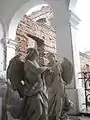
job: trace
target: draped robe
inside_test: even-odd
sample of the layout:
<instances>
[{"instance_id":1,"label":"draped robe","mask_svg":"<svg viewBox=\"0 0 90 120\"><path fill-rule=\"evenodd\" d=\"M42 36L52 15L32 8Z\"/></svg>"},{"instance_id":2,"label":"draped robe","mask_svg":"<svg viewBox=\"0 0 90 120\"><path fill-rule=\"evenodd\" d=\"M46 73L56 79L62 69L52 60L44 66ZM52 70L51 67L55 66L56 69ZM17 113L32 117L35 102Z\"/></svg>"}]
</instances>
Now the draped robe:
<instances>
[{"instance_id":1,"label":"draped robe","mask_svg":"<svg viewBox=\"0 0 90 120\"><path fill-rule=\"evenodd\" d=\"M22 119L23 120L38 120L39 117L44 116L44 117L41 118L44 119L42 118L47 119L47 115L46 115L48 112L47 113L48 103L48 96L46 87L44 79L39 79L41 78L41 74L43 71L43 69L39 67L39 66L36 61L32 61L28 60L26 62L25 60L24 68L25 72L26 84L28 89L27 94L27 96L25 98L25 105L23 114ZM37 88L33 90L33 87L35 87L35 83L38 83L38 88ZM44 110L45 112L45 116L44 114L43 116L43 111ZM45 108L47 109L44 109Z\"/></svg>"},{"instance_id":2,"label":"draped robe","mask_svg":"<svg viewBox=\"0 0 90 120\"><path fill-rule=\"evenodd\" d=\"M54 62L53 65L48 64L48 65L51 69L51 75L50 72L46 74L46 78L45 76L46 81L52 81L49 86L48 89L48 94L49 98L47 99L49 99L48 108L49 119L52 120L56 119L57 120L58 120L61 114L62 108L62 100L64 93L64 84L61 77L60 70L59 66L58 66L57 62ZM52 79L54 80L49 80ZM53 77L51 76L53 75ZM52 73L53 71L53 74Z\"/></svg>"}]
</instances>

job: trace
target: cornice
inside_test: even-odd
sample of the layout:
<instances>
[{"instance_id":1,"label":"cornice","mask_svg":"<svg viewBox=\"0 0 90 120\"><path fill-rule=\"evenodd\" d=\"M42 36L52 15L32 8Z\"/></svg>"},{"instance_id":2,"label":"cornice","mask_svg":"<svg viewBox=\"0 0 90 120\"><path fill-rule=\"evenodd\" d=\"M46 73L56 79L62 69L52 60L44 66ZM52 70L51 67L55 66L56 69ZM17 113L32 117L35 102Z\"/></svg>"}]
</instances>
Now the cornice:
<instances>
[{"instance_id":1,"label":"cornice","mask_svg":"<svg viewBox=\"0 0 90 120\"><path fill-rule=\"evenodd\" d=\"M71 11L69 12L70 16L70 22L71 26L75 28L76 29L78 29L78 26L81 21L76 14Z\"/></svg>"}]
</instances>

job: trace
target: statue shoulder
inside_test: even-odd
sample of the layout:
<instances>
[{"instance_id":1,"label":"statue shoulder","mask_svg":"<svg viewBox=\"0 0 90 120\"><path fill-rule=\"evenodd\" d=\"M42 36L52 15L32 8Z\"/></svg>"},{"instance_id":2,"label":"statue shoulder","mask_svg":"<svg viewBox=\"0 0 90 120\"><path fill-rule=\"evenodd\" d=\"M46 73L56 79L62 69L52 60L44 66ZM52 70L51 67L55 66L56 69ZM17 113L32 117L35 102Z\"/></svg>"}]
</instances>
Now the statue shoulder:
<instances>
[{"instance_id":1,"label":"statue shoulder","mask_svg":"<svg viewBox=\"0 0 90 120\"><path fill-rule=\"evenodd\" d=\"M63 70L61 64L63 60L64 59L60 59L56 61L56 65L60 73L62 73Z\"/></svg>"}]
</instances>

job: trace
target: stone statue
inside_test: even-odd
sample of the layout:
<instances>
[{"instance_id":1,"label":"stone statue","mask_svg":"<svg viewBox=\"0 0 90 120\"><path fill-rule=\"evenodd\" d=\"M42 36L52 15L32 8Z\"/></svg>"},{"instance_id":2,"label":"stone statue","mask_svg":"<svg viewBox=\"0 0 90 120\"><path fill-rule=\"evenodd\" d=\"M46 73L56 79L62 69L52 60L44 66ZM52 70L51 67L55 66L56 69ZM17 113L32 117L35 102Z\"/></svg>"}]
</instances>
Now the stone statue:
<instances>
[{"instance_id":1,"label":"stone statue","mask_svg":"<svg viewBox=\"0 0 90 120\"><path fill-rule=\"evenodd\" d=\"M49 62L47 66L48 67L40 67L36 61L36 56L37 58L38 54L37 50L33 48L29 48L27 51L27 54L25 62L22 62L20 59L21 54L16 55L15 57L10 60L9 65L7 69L7 79L9 79L11 84L11 86L9 93L9 104L14 98L15 100L15 95L17 96L16 98L18 102L15 102L14 100L16 106L12 110L12 106L9 110L11 112L12 116L17 116L16 118L18 118L21 120L55 120L62 120L65 112L66 113L69 109L70 107L70 103L68 99L67 95L65 91L65 84L70 84L73 76L73 67L71 63L68 59L64 58L63 58L62 62L57 60L57 62L55 56L53 53L48 53L47 55ZM19 103L20 106L17 106L16 104ZM25 83L23 84L22 85L22 80ZM17 90L16 94L15 92L12 92ZM17 92L19 93L19 95L18 97ZM11 88L12 89L14 90L12 91Z\"/></svg>"},{"instance_id":2,"label":"stone statue","mask_svg":"<svg viewBox=\"0 0 90 120\"><path fill-rule=\"evenodd\" d=\"M38 52L33 48L29 48L27 51L27 53L26 60L24 64L25 78L25 83L26 87L25 92L25 105L24 110L22 115L21 120L39 120L39 119L43 120L47 120L48 118L48 95L45 81L43 77L42 76L42 75L47 68L48 67L40 67L36 61L37 60L35 60L38 55Z\"/></svg>"},{"instance_id":3,"label":"stone statue","mask_svg":"<svg viewBox=\"0 0 90 120\"><path fill-rule=\"evenodd\" d=\"M54 54L49 52L47 55L48 59L50 62L48 63L48 67L52 70L49 72L45 74L47 74L46 77L46 82L48 83L48 87L49 101L49 119L58 119L62 120L67 112L68 112L71 106L71 104L70 100L69 100L67 95L65 91L65 86L66 84L70 84L73 76L73 66L69 60L65 58L64 58L60 61L59 61L56 59Z\"/></svg>"},{"instance_id":4,"label":"stone statue","mask_svg":"<svg viewBox=\"0 0 90 120\"><path fill-rule=\"evenodd\" d=\"M61 63L58 64L61 64L62 72L61 70L61 75L63 80L66 84L67 85L71 83L73 77L74 69L73 65L72 64L68 59L64 57Z\"/></svg>"},{"instance_id":5,"label":"stone statue","mask_svg":"<svg viewBox=\"0 0 90 120\"><path fill-rule=\"evenodd\" d=\"M20 60L20 56L22 55L19 54L17 55L10 60L9 65L7 69L7 74L6 72L7 79L9 79L13 90L17 90L20 96L20 97L24 97L24 93L23 95L24 91L24 88L21 82L23 79L24 81L24 63Z\"/></svg>"},{"instance_id":6,"label":"stone statue","mask_svg":"<svg viewBox=\"0 0 90 120\"><path fill-rule=\"evenodd\" d=\"M39 120L37 119L44 120L48 120L48 94L45 81L43 75L44 77L44 73L47 69L47 67L40 67L36 61L35 59L38 55L38 52L33 48L29 48L27 51L26 61L25 62L21 62L20 57L20 55L16 55L15 57L10 60L9 65L7 69L7 80L10 80L11 85L7 92L5 99L5 108L4 112L7 108L11 114L13 118L17 119L17 118L21 120L31 120L29 119L35 120L33 119ZM22 80L23 82L25 84L22 84ZM7 107L8 106L10 107Z\"/></svg>"},{"instance_id":7,"label":"stone statue","mask_svg":"<svg viewBox=\"0 0 90 120\"><path fill-rule=\"evenodd\" d=\"M7 116L7 111L9 111L14 118L18 118L20 116L22 107L23 100L21 100L24 96L24 87L22 83L21 84L22 79L24 82L24 64L20 59L21 54L19 54L17 55L10 60L6 73L7 83L6 81L7 85L7 88L5 88L6 90L5 97L4 95L3 100L2 115L2 119L6 118L3 116Z\"/></svg>"},{"instance_id":8,"label":"stone statue","mask_svg":"<svg viewBox=\"0 0 90 120\"><path fill-rule=\"evenodd\" d=\"M46 75L45 79L48 86L48 94L49 98L47 99L49 99L48 108L49 120L59 120L59 119L61 115L62 107L63 103L63 99L62 99L64 95L64 84L62 80L62 77L61 77L59 69L54 55L55 54L49 53L48 52L47 57L49 61L48 66L50 70L50 72L47 72Z\"/></svg>"},{"instance_id":9,"label":"stone statue","mask_svg":"<svg viewBox=\"0 0 90 120\"><path fill-rule=\"evenodd\" d=\"M61 66L62 70L61 68L61 74L62 78L65 83L65 85L67 85L71 83L73 77L74 69L72 64L68 59L64 57L60 62L59 60L58 66ZM72 101L69 100L67 95L65 90L63 101L63 107L61 115L61 118L64 120L65 117L65 119L68 118L68 113L70 109L74 107L74 103L73 105Z\"/></svg>"}]
</instances>

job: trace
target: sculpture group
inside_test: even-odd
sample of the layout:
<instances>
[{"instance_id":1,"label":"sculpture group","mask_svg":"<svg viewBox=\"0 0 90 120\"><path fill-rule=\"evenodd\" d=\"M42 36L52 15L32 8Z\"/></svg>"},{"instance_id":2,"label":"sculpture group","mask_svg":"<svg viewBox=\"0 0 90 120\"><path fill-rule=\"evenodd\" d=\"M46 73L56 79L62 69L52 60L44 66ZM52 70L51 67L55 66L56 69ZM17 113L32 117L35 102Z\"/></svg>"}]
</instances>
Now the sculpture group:
<instances>
[{"instance_id":1,"label":"sculpture group","mask_svg":"<svg viewBox=\"0 0 90 120\"><path fill-rule=\"evenodd\" d=\"M8 94L7 105L8 106L7 109L14 118L17 118L21 120L66 120L66 114L69 110L72 104L71 103L68 99L68 97L65 91L65 86L66 84L70 84L73 76L73 66L71 62L66 58L63 58L61 61L55 58L57 57L52 53L48 52L47 54L48 64L45 66L41 66L41 68L36 60L36 57L39 55L37 50L34 48L28 48L26 57L24 62L23 63L20 59L21 54L16 55L15 57L10 60L9 65L7 69L7 80L11 82L10 83L9 89L7 94ZM18 98L16 104L14 105L9 102L10 96L11 98L11 93L14 94L14 93L17 94Z\"/></svg>"}]
</instances>

